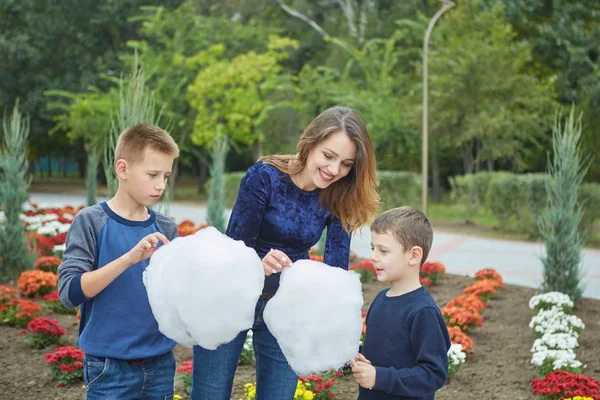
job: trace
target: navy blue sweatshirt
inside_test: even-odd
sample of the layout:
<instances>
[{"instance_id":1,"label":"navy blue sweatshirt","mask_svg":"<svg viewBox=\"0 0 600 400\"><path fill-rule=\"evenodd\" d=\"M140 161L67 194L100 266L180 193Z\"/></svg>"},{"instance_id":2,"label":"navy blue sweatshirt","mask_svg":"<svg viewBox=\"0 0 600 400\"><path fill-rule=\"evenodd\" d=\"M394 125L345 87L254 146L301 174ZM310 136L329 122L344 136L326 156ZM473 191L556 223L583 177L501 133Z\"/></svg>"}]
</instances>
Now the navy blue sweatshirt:
<instances>
[{"instance_id":1,"label":"navy blue sweatshirt","mask_svg":"<svg viewBox=\"0 0 600 400\"><path fill-rule=\"evenodd\" d=\"M226 233L230 237L236 240L243 240L248 247L254 248L261 259L273 248L285 252L293 262L309 258L308 252L319 240L325 228L327 229L324 257L324 263L334 267L348 269L351 236L344 229L340 220L336 217L320 203L320 190L305 191L296 186L289 176L271 165L258 162L249 169L242 180L236 202L233 208ZM280 273L265 277L264 293L275 293L279 285Z\"/></svg>"},{"instance_id":2,"label":"navy blue sweatshirt","mask_svg":"<svg viewBox=\"0 0 600 400\"><path fill-rule=\"evenodd\" d=\"M371 305L366 318L366 334L362 353L376 369L376 381L372 391L360 387L358 400L433 400L436 391L444 385L447 377L448 367L447 353L451 344L446 326L440 311L435 302L427 290L421 287L415 290L400 296L387 297L387 289L379 293Z\"/></svg>"}]
</instances>

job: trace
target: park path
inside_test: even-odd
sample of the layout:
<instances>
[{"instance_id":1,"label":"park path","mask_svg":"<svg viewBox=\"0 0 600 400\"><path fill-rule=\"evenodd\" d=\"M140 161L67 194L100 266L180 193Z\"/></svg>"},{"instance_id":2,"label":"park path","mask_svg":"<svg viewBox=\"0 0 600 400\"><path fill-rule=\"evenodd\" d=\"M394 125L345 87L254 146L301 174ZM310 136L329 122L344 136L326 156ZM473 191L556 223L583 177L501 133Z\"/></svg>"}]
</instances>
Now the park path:
<instances>
[{"instance_id":1,"label":"park path","mask_svg":"<svg viewBox=\"0 0 600 400\"><path fill-rule=\"evenodd\" d=\"M505 282L533 288L539 287L542 279L542 263L540 258L544 253L544 245L539 243L483 238L463 235L446 232L436 231L432 248L428 260L438 260L445 264L448 273L472 276L474 272L482 268L489 267L496 269L503 277ZM585 285L584 296L600 300L600 250L592 249L585 249L583 253L583 281ZM81 195L41 193L30 193L30 200L47 206L62 206L66 205L77 206L85 204L85 197ZM185 219L190 219L196 223L204 222L206 218L206 207L173 203L169 209L169 215L177 221ZM368 258L370 254L370 233L368 229L363 229L353 236L351 248L359 257ZM105 198L98 198L98 201L105 201Z\"/></svg>"}]
</instances>

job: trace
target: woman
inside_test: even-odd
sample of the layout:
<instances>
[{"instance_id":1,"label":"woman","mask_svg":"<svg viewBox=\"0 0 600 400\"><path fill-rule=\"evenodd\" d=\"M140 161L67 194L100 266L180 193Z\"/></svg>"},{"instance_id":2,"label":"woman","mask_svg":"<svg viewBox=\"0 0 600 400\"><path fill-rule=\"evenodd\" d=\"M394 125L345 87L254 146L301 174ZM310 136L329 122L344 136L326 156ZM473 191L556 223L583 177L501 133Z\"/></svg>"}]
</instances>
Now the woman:
<instances>
[{"instance_id":1,"label":"woman","mask_svg":"<svg viewBox=\"0 0 600 400\"><path fill-rule=\"evenodd\" d=\"M378 201L375 157L370 137L362 120L350 109L343 107L333 107L323 112L311 122L300 138L297 155L277 155L264 157L248 170L241 183L236 203L233 208L226 234L235 240L243 240L247 246L254 248L263 261L265 285L256 307L253 329L253 341L256 359L257 387L256 400L285 400L294 398L298 377L288 364L277 342L263 321L263 311L268 301L277 292L281 270L297 260L309 258L308 252L319 240L325 228L327 228L324 262L330 266L348 269L350 234L368 221L375 214ZM233 341L213 351L196 346L194 350L192 400L230 400L235 370L248 332L241 332Z\"/></svg>"}]
</instances>

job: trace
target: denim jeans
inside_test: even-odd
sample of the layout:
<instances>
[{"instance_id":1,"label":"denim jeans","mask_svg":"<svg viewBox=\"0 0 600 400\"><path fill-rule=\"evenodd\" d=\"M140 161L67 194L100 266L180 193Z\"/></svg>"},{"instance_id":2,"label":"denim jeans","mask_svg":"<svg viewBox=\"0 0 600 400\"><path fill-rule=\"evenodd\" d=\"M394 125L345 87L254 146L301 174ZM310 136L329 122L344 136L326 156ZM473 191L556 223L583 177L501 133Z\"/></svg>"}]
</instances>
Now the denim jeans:
<instances>
[{"instance_id":1,"label":"denim jeans","mask_svg":"<svg viewBox=\"0 0 600 400\"><path fill-rule=\"evenodd\" d=\"M263 311L268 301L261 298L257 303L255 311L255 319L253 327L253 343L256 360L257 392L254 400L293 400L298 380L298 376L291 368L285 358L274 336L269 332L263 319ZM232 341L219 347L215 350L208 350L196 345L193 350L193 378L191 400L230 400L231 396L233 381L239 358L247 335L247 331L243 331Z\"/></svg>"},{"instance_id":2,"label":"denim jeans","mask_svg":"<svg viewBox=\"0 0 600 400\"><path fill-rule=\"evenodd\" d=\"M174 379L176 362L173 353L169 352L163 355L134 361L123 360L85 355L84 364L84 381L87 394L86 400L172 400L174 395Z\"/></svg>"}]
</instances>

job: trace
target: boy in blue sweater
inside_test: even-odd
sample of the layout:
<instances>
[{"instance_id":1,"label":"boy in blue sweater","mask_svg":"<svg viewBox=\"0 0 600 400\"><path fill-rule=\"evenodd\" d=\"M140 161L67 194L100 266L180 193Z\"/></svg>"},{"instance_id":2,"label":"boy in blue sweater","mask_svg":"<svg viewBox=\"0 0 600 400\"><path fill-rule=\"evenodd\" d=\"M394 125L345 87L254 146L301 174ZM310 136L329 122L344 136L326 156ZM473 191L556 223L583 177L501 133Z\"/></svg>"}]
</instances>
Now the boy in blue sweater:
<instances>
[{"instance_id":1,"label":"boy in blue sweater","mask_svg":"<svg viewBox=\"0 0 600 400\"><path fill-rule=\"evenodd\" d=\"M68 234L62 263L59 268L58 290L61 301L67 308L81 307L78 346L85 352L84 377L87 399L172 399L174 394L175 361L172 350L176 344L160 332L150 307L142 276L151 256L161 244L166 244L177 236L177 228L174 222L149 208L157 202L163 193L172 170L173 160L179 156L178 146L167 132L153 125L136 125L121 132L115 151L115 167L119 182L117 193L110 201L82 209L74 219Z\"/></svg>"},{"instance_id":2,"label":"boy in blue sweater","mask_svg":"<svg viewBox=\"0 0 600 400\"><path fill-rule=\"evenodd\" d=\"M447 353L451 344L441 312L427 290L421 286L419 279L420 268L426 259L432 245L433 233L430 222L423 213L411 207L400 207L383 212L372 224L372 259L379 281L390 283L390 289L384 290L377 295L370 307L366 319L366 334L363 347L352 367L353 375L359 386L359 400L433 400L436 391L444 385L447 377L448 367Z\"/></svg>"}]
</instances>

